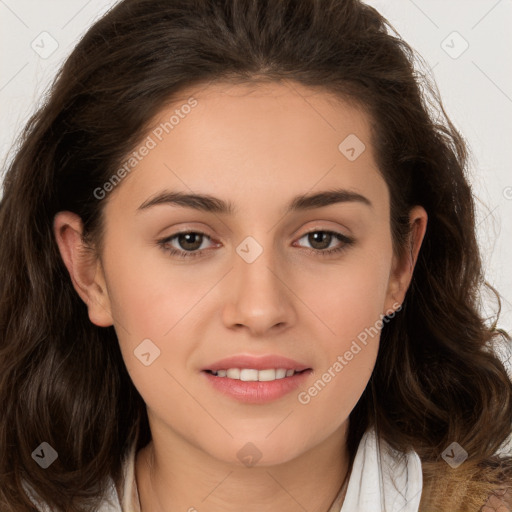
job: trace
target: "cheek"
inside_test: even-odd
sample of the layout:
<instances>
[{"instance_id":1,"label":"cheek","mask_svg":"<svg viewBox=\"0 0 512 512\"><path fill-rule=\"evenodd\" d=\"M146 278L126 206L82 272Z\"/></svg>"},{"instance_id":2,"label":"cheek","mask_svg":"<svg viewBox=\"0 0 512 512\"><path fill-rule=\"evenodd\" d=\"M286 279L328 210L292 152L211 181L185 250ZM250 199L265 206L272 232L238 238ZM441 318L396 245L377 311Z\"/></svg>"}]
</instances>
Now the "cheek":
<instances>
[{"instance_id":1,"label":"cheek","mask_svg":"<svg viewBox=\"0 0 512 512\"><path fill-rule=\"evenodd\" d=\"M316 284L325 283L324 292L309 293L306 300L321 321L322 326L317 330L318 336L315 341L318 349L316 353L320 362L307 386L300 390L297 401L310 415L315 417L327 432L346 419L359 400L370 379L377 357L382 326L382 310L387 282L386 277L388 272L385 266L360 259L357 265L352 265L331 274L329 279L322 280L317 274Z\"/></svg>"},{"instance_id":2,"label":"cheek","mask_svg":"<svg viewBox=\"0 0 512 512\"><path fill-rule=\"evenodd\" d=\"M138 247L133 243L128 244L126 240L121 239L106 261L110 302L115 321L134 335L160 339L164 336L190 312L211 286L213 270L207 276L204 271L198 272L185 264L175 262L157 247L143 246ZM122 251L123 244L128 250Z\"/></svg>"},{"instance_id":3,"label":"cheek","mask_svg":"<svg viewBox=\"0 0 512 512\"><path fill-rule=\"evenodd\" d=\"M360 251L349 255L335 265L316 266L308 272L297 273L295 280L296 285L294 291L317 317L327 330L335 339L340 340L339 345L355 337L363 330L374 325L380 318L380 314L385 314L384 307L389 280L391 261L391 251L376 251Z\"/></svg>"},{"instance_id":4,"label":"cheek","mask_svg":"<svg viewBox=\"0 0 512 512\"><path fill-rule=\"evenodd\" d=\"M321 363L316 374L314 388L306 389L305 401L315 401L319 410L328 411L336 402L345 406L340 414L349 413L356 403L367 384L373 370L377 356L381 331L383 324L384 307L392 257L391 249L384 240L380 246L347 258L335 268L316 272L307 279L301 278L302 288L299 292L315 315L320 328L316 330Z\"/></svg>"}]
</instances>

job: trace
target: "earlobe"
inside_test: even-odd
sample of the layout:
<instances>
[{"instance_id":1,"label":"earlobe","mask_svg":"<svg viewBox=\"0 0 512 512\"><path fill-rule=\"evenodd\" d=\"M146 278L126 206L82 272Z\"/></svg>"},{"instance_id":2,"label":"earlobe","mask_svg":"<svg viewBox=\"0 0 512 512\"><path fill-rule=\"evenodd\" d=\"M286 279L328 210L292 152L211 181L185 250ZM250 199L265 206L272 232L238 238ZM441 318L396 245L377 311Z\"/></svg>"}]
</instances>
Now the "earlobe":
<instances>
[{"instance_id":1,"label":"earlobe","mask_svg":"<svg viewBox=\"0 0 512 512\"><path fill-rule=\"evenodd\" d=\"M63 210L55 216L53 227L54 234L62 259L69 273L73 286L80 297L87 306L90 320L96 325L103 327L111 326L113 324L108 294L101 264L93 249L88 246L83 239L83 225L81 219L77 214Z\"/></svg>"},{"instance_id":2,"label":"earlobe","mask_svg":"<svg viewBox=\"0 0 512 512\"><path fill-rule=\"evenodd\" d=\"M414 270L427 228L428 216L424 208L420 206L416 206L411 209L409 220L411 231L407 249L401 260L395 255L393 261L393 267L389 282L387 302L403 304L404 298L411 282Z\"/></svg>"}]
</instances>

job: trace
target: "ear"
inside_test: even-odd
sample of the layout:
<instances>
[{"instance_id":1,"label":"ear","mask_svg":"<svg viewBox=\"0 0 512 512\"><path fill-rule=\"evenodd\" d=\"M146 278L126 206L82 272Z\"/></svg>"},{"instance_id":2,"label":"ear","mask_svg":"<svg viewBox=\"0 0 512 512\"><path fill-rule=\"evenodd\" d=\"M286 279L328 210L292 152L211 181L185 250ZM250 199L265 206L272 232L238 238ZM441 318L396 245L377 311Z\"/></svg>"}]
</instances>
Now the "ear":
<instances>
[{"instance_id":1,"label":"ear","mask_svg":"<svg viewBox=\"0 0 512 512\"><path fill-rule=\"evenodd\" d=\"M91 247L87 245L82 236L83 232L83 225L80 217L74 213L67 211L63 211L56 214L53 226L54 235L63 261L69 273L73 286L88 308L89 318L92 323L98 326L105 327L113 325L111 307L101 262L98 256Z\"/></svg>"},{"instance_id":2,"label":"ear","mask_svg":"<svg viewBox=\"0 0 512 512\"><path fill-rule=\"evenodd\" d=\"M398 305L403 303L407 290L409 287L420 249L426 230L428 219L428 215L422 206L416 206L411 209L409 217L409 224L411 230L407 249L401 257L394 255L391 275L389 280L384 314L388 314L397 309Z\"/></svg>"}]
</instances>

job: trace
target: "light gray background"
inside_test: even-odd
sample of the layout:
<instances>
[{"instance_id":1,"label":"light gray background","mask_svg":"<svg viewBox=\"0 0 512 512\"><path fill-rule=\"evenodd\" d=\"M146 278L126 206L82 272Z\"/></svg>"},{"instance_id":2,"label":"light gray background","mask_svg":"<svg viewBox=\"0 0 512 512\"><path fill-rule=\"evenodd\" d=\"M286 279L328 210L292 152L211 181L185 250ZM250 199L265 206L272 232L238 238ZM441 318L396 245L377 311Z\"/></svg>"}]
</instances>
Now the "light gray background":
<instances>
[{"instance_id":1,"label":"light gray background","mask_svg":"<svg viewBox=\"0 0 512 512\"><path fill-rule=\"evenodd\" d=\"M512 0L368 0L367 2L384 14L398 31L425 59L438 85L448 114L467 140L472 151L472 182L478 199L478 229L488 281L502 293L503 303L499 326L512 332L512 171L512 71L511 67L512 31ZM116 2L109 0L0 0L0 158L3 170L10 156L9 151L16 136L37 105L60 65L89 26ZM496 305L484 297L485 313L491 317Z\"/></svg>"}]
</instances>

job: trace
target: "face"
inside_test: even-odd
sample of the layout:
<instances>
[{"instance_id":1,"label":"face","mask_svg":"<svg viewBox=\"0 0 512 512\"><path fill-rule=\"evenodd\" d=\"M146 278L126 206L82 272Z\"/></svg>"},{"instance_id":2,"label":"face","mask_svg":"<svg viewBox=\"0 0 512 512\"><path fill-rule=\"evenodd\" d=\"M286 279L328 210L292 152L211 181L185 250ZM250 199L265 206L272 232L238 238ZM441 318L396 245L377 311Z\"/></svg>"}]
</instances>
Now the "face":
<instances>
[{"instance_id":1,"label":"face","mask_svg":"<svg viewBox=\"0 0 512 512\"><path fill-rule=\"evenodd\" d=\"M376 165L370 138L370 120L362 111L325 93L295 84L268 84L255 87L215 84L201 90L189 91L184 100L161 112L147 137L137 149L140 160L104 200L105 239L87 301L91 320L98 325L114 325L126 366L135 385L146 403L152 431L179 439L220 461L240 463L250 441L258 450L261 465L287 462L341 432L367 384L376 361L382 317L400 307L413 270L393 255L390 225L389 191ZM208 201L176 199L178 194L208 195ZM285 369L297 371L293 376L282 376ZM420 221L417 249L423 234ZM320 194L314 201L306 198Z\"/></svg>"}]
</instances>

